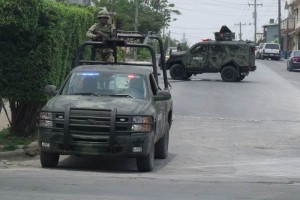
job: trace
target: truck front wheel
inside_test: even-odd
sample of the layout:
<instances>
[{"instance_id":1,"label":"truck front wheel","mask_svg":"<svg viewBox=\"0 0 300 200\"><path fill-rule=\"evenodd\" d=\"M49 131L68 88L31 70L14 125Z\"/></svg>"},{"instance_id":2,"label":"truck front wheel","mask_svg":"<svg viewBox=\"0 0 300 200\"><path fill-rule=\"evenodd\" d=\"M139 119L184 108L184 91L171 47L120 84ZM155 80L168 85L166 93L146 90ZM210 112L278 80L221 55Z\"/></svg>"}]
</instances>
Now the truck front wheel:
<instances>
[{"instance_id":1,"label":"truck front wheel","mask_svg":"<svg viewBox=\"0 0 300 200\"><path fill-rule=\"evenodd\" d=\"M178 80L184 80L187 75L186 71L182 65L180 64L175 64L171 66L170 71L170 76L173 78L171 79Z\"/></svg>"},{"instance_id":2,"label":"truck front wheel","mask_svg":"<svg viewBox=\"0 0 300 200\"><path fill-rule=\"evenodd\" d=\"M59 154L46 152L47 151L41 151L40 154L40 160L42 167L47 168L52 168L57 166L58 164L59 158Z\"/></svg>"},{"instance_id":3,"label":"truck front wheel","mask_svg":"<svg viewBox=\"0 0 300 200\"><path fill-rule=\"evenodd\" d=\"M151 145L150 150L148 154L148 155L141 157L137 157L136 159L137 163L137 167L139 171L144 172L152 171L154 167L154 157L155 153L154 140Z\"/></svg>"},{"instance_id":4,"label":"truck front wheel","mask_svg":"<svg viewBox=\"0 0 300 200\"><path fill-rule=\"evenodd\" d=\"M165 128L163 137L159 139L159 140L155 145L155 157L160 159L164 159L167 158L168 154L169 135L169 125L168 122Z\"/></svg>"}]
</instances>

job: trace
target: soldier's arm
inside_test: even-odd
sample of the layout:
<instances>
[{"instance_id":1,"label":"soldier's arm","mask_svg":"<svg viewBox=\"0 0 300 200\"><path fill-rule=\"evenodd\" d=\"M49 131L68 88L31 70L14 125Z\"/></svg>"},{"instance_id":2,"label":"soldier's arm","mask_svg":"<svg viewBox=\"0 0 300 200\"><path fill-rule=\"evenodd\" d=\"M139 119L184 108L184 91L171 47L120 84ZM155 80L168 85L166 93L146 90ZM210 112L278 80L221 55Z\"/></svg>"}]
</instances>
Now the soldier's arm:
<instances>
[{"instance_id":1,"label":"soldier's arm","mask_svg":"<svg viewBox=\"0 0 300 200\"><path fill-rule=\"evenodd\" d=\"M93 40L97 40L98 36L99 37L96 33L95 30L96 24L94 24L94 26L93 24L87 32L86 31L86 36L91 39Z\"/></svg>"}]
</instances>

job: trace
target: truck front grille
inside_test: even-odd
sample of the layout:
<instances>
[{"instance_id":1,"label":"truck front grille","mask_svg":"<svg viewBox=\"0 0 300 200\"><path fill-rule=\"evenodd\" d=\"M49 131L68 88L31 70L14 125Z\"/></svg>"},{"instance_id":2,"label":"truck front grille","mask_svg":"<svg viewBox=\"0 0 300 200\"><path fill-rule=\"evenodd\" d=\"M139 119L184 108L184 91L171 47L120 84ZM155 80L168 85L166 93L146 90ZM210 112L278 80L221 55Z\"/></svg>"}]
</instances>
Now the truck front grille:
<instances>
[{"instance_id":1,"label":"truck front grille","mask_svg":"<svg viewBox=\"0 0 300 200\"><path fill-rule=\"evenodd\" d=\"M69 125L69 129L70 135L91 135L89 136L96 135L106 135L106 136L110 135L111 129L114 129L115 134L126 134L130 133L131 127L131 123L129 123L129 116L111 116L111 110L104 110L86 109L70 108ZM111 123L113 119L116 123Z\"/></svg>"}]
</instances>

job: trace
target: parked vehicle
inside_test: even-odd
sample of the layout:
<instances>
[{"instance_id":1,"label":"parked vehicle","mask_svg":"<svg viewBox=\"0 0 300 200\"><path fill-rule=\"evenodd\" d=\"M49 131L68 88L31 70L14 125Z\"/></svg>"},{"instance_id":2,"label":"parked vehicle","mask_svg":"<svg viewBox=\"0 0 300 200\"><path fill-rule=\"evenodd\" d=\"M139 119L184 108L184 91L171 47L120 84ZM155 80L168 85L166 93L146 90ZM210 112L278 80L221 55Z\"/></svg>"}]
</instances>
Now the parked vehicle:
<instances>
[{"instance_id":1,"label":"parked vehicle","mask_svg":"<svg viewBox=\"0 0 300 200\"><path fill-rule=\"evenodd\" d=\"M241 81L248 75L250 71L256 71L255 60L255 48L254 43L242 41L232 41L234 34L225 26L224 31L216 32L215 35L216 40L203 41L195 44L188 50L179 52L172 54L166 63L166 69L170 71L170 76L175 80L184 80L189 79L193 75L205 73L220 73L223 80L227 82Z\"/></svg>"},{"instance_id":2,"label":"parked vehicle","mask_svg":"<svg viewBox=\"0 0 300 200\"><path fill-rule=\"evenodd\" d=\"M166 54L166 60L169 59L170 55L173 53L177 52L177 47L169 47L166 51L165 56Z\"/></svg>"},{"instance_id":3,"label":"parked vehicle","mask_svg":"<svg viewBox=\"0 0 300 200\"><path fill-rule=\"evenodd\" d=\"M287 70L289 71L293 71L293 69L300 69L300 50L293 50L291 54L287 61Z\"/></svg>"},{"instance_id":4,"label":"parked vehicle","mask_svg":"<svg viewBox=\"0 0 300 200\"><path fill-rule=\"evenodd\" d=\"M260 43L256 48L255 57L256 59L260 59L262 47L263 47L264 43Z\"/></svg>"},{"instance_id":5,"label":"parked vehicle","mask_svg":"<svg viewBox=\"0 0 300 200\"><path fill-rule=\"evenodd\" d=\"M135 157L138 171L151 171L154 166L154 158L165 159L168 154L169 132L172 122L173 103L165 70L163 72L164 88L159 84L155 51L150 45L145 44L129 43L121 39L113 39L102 42L86 42L82 44L78 51L75 62L75 67L69 74L61 88L57 91L54 85L45 86L46 93L53 96L41 110L39 121L39 133L40 159L42 167L57 167L60 155L77 155L81 156L94 155L108 157ZM130 58L126 63L118 59L117 51L124 47L129 48L141 48L150 52L151 64L133 62ZM101 61L88 60L90 47L97 47L105 50L114 49L114 63L108 63ZM164 56L161 38L149 35L149 39L158 39L160 46L162 58ZM143 35L129 35L123 34L123 37L129 38L133 37L147 40Z\"/></svg>"},{"instance_id":6,"label":"parked vehicle","mask_svg":"<svg viewBox=\"0 0 300 200\"><path fill-rule=\"evenodd\" d=\"M256 58L259 47L260 46L255 46L255 58Z\"/></svg>"},{"instance_id":7,"label":"parked vehicle","mask_svg":"<svg viewBox=\"0 0 300 200\"><path fill-rule=\"evenodd\" d=\"M259 49L258 53L257 58L262 59L268 59L270 58L272 60L280 60L281 56L280 55L280 45L276 43L262 43L259 48Z\"/></svg>"}]
</instances>

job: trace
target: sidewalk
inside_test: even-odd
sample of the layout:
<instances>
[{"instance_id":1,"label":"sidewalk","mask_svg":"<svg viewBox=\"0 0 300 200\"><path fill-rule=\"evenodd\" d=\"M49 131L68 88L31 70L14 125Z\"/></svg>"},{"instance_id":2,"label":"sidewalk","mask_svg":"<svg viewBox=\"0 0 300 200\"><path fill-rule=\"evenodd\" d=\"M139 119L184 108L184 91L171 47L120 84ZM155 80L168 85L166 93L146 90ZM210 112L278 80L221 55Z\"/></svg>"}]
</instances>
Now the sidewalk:
<instances>
[{"instance_id":1,"label":"sidewalk","mask_svg":"<svg viewBox=\"0 0 300 200\"><path fill-rule=\"evenodd\" d=\"M0 115L0 132L3 128L7 128L9 125L9 123L7 117L3 108L2 109ZM8 116L11 117L10 115L11 115L10 109L9 107L9 103L3 100L3 102L8 113Z\"/></svg>"}]
</instances>

